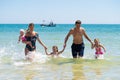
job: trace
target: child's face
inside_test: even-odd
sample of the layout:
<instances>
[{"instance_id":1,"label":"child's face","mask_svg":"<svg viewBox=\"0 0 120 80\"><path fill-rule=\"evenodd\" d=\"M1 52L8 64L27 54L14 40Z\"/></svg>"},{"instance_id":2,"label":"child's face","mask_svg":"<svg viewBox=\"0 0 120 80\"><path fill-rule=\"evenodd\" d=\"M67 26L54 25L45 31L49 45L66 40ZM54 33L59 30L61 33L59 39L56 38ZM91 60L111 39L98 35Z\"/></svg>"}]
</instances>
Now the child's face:
<instances>
[{"instance_id":1,"label":"child's face","mask_svg":"<svg viewBox=\"0 0 120 80\"><path fill-rule=\"evenodd\" d=\"M95 39L94 42L95 44L99 44L99 41Z\"/></svg>"},{"instance_id":2,"label":"child's face","mask_svg":"<svg viewBox=\"0 0 120 80\"><path fill-rule=\"evenodd\" d=\"M22 31L20 31L20 35L24 35L24 32Z\"/></svg>"},{"instance_id":3,"label":"child's face","mask_svg":"<svg viewBox=\"0 0 120 80\"><path fill-rule=\"evenodd\" d=\"M53 49L52 47L53 52L57 52L58 51L57 47L53 46Z\"/></svg>"}]
</instances>

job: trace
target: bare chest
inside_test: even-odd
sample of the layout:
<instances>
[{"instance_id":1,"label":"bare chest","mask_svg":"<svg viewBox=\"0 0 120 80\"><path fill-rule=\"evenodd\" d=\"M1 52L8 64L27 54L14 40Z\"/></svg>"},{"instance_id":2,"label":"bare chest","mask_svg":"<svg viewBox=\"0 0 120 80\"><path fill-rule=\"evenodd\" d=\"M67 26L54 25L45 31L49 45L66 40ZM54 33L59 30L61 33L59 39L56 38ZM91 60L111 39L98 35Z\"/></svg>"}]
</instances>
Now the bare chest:
<instances>
[{"instance_id":1,"label":"bare chest","mask_svg":"<svg viewBox=\"0 0 120 80\"><path fill-rule=\"evenodd\" d=\"M73 35L74 37L78 36L82 36L83 35L82 30L75 30L73 31Z\"/></svg>"}]
</instances>

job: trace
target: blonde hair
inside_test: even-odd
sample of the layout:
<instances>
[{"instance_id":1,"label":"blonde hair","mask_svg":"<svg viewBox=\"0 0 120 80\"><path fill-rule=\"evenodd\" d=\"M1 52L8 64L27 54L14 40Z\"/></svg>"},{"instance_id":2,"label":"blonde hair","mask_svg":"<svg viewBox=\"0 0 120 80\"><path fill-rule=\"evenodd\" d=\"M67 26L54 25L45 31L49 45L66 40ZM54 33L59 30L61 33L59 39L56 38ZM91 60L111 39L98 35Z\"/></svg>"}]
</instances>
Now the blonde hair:
<instances>
[{"instance_id":1,"label":"blonde hair","mask_svg":"<svg viewBox=\"0 0 120 80\"><path fill-rule=\"evenodd\" d=\"M94 41L96 40L99 44L100 42L98 38L97 38L95 38Z\"/></svg>"},{"instance_id":2,"label":"blonde hair","mask_svg":"<svg viewBox=\"0 0 120 80\"><path fill-rule=\"evenodd\" d=\"M24 29L20 29L20 32L25 32Z\"/></svg>"}]
</instances>

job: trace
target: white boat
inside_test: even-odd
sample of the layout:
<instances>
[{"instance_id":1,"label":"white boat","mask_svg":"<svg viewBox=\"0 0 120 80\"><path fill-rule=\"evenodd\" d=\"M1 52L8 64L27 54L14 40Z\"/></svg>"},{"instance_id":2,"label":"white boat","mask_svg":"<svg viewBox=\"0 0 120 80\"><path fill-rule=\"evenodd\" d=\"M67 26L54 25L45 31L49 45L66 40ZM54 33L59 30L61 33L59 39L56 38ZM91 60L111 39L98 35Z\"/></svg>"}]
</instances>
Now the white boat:
<instances>
[{"instance_id":1,"label":"white boat","mask_svg":"<svg viewBox=\"0 0 120 80\"><path fill-rule=\"evenodd\" d=\"M52 27L56 27L56 24L52 23L54 22L52 21L48 24L40 24L40 26Z\"/></svg>"}]
</instances>

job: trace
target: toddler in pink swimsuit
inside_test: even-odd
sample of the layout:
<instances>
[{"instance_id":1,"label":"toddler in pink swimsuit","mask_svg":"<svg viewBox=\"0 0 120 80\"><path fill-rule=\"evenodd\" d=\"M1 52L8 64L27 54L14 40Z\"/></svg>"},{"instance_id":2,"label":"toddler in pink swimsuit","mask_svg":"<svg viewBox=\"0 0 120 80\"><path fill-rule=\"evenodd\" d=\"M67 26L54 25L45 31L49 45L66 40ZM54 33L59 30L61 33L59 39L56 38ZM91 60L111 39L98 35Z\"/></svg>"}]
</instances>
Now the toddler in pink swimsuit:
<instances>
[{"instance_id":1,"label":"toddler in pink swimsuit","mask_svg":"<svg viewBox=\"0 0 120 80\"><path fill-rule=\"evenodd\" d=\"M95 48L96 52L95 53L95 58L98 59L101 57L101 59L105 58L103 56L102 48L103 48L105 53L106 51L103 45L100 44L99 39L94 39L94 46L91 48Z\"/></svg>"},{"instance_id":2,"label":"toddler in pink swimsuit","mask_svg":"<svg viewBox=\"0 0 120 80\"><path fill-rule=\"evenodd\" d=\"M22 40L23 43L31 45L29 46L32 47L32 46L31 42L26 40L24 33L25 31L22 29L20 29L20 33L18 43Z\"/></svg>"}]
</instances>

